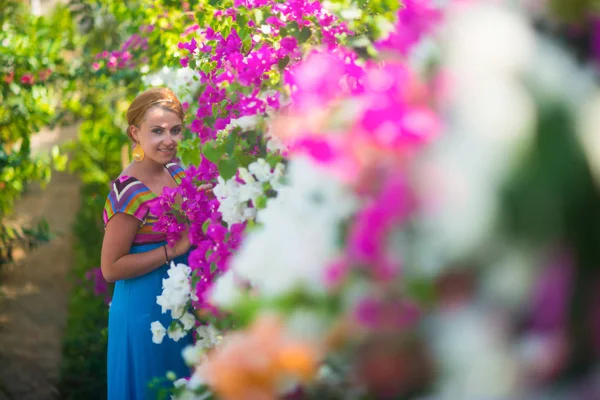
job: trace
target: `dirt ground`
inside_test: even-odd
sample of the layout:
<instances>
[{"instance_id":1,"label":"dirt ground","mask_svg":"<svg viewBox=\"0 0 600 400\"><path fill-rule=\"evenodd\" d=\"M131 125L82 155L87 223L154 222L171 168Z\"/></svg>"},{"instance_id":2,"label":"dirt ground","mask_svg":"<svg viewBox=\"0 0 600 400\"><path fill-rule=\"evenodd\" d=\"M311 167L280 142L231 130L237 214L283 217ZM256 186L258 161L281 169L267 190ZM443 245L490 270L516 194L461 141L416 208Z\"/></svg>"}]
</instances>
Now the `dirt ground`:
<instances>
[{"instance_id":1,"label":"dirt ground","mask_svg":"<svg viewBox=\"0 0 600 400\"><path fill-rule=\"evenodd\" d=\"M17 260L13 265L3 266L0 270L0 400L42 400L59 398L56 388L61 357L62 338L67 319L69 287L67 276L73 262L71 225L79 206L80 186L78 179L66 173L54 173L50 184L43 190L37 185L31 185L22 200L18 202L12 221L29 225L44 217L49 223L52 233L56 235L51 241L27 253L17 254ZM35 151L42 151L73 136L76 131L75 127L58 131L44 132L34 140Z\"/></svg>"}]
</instances>

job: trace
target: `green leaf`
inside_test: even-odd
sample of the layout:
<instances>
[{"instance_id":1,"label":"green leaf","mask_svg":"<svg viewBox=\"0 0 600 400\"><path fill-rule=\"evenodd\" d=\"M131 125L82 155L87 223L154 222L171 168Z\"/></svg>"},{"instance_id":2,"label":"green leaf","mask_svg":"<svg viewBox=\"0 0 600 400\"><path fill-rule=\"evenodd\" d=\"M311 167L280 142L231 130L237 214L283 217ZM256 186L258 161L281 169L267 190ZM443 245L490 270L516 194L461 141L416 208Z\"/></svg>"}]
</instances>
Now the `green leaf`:
<instances>
[{"instance_id":1,"label":"green leaf","mask_svg":"<svg viewBox=\"0 0 600 400\"><path fill-rule=\"evenodd\" d=\"M278 66L280 70L282 70L287 66L290 61L290 57L289 56L285 56L285 57L279 60L278 62Z\"/></svg>"},{"instance_id":2,"label":"green leaf","mask_svg":"<svg viewBox=\"0 0 600 400\"><path fill-rule=\"evenodd\" d=\"M306 42L311 36L311 30L307 27L303 27L300 32L298 38L299 42L302 43Z\"/></svg>"},{"instance_id":3,"label":"green leaf","mask_svg":"<svg viewBox=\"0 0 600 400\"><path fill-rule=\"evenodd\" d=\"M248 19L247 16L242 13L238 12L236 16L236 24L240 27L246 27L248 23Z\"/></svg>"},{"instance_id":4,"label":"green leaf","mask_svg":"<svg viewBox=\"0 0 600 400\"><path fill-rule=\"evenodd\" d=\"M201 11L197 11L195 14L196 20L198 24L200 27L204 27L205 24L206 12L202 10Z\"/></svg>"},{"instance_id":5,"label":"green leaf","mask_svg":"<svg viewBox=\"0 0 600 400\"><path fill-rule=\"evenodd\" d=\"M234 158L228 158L220 161L217 166L220 174L225 181L235 176L238 168L238 161Z\"/></svg>"},{"instance_id":6,"label":"green leaf","mask_svg":"<svg viewBox=\"0 0 600 400\"><path fill-rule=\"evenodd\" d=\"M183 164L188 165L199 165L201 160L200 157L200 139L197 137L193 137L195 138L182 141L179 146L179 152Z\"/></svg>"},{"instance_id":7,"label":"green leaf","mask_svg":"<svg viewBox=\"0 0 600 400\"><path fill-rule=\"evenodd\" d=\"M221 33L223 37L224 38L226 39L228 37L231 32L231 26L228 24L222 28Z\"/></svg>"},{"instance_id":8,"label":"green leaf","mask_svg":"<svg viewBox=\"0 0 600 400\"><path fill-rule=\"evenodd\" d=\"M258 209L264 209L266 206L267 201L267 197L263 195L262 195L258 197L255 202L255 207Z\"/></svg>"},{"instance_id":9,"label":"green leaf","mask_svg":"<svg viewBox=\"0 0 600 400\"><path fill-rule=\"evenodd\" d=\"M225 144L225 150L228 156L232 156L235 150L235 148L237 141L238 135L233 132L231 132L228 136L226 141Z\"/></svg>"},{"instance_id":10,"label":"green leaf","mask_svg":"<svg viewBox=\"0 0 600 400\"><path fill-rule=\"evenodd\" d=\"M204 145L202 149L202 154L210 161L215 164L218 164L221 158L224 153L223 147L213 142L209 142Z\"/></svg>"},{"instance_id":11,"label":"green leaf","mask_svg":"<svg viewBox=\"0 0 600 400\"><path fill-rule=\"evenodd\" d=\"M206 233L211 221L209 220L211 219L207 219L203 224L202 226L202 230L205 235Z\"/></svg>"},{"instance_id":12,"label":"green leaf","mask_svg":"<svg viewBox=\"0 0 600 400\"><path fill-rule=\"evenodd\" d=\"M252 39L251 35L248 35L244 37L242 41L243 49L242 49L244 53L245 53L249 52L252 46Z\"/></svg>"}]
</instances>

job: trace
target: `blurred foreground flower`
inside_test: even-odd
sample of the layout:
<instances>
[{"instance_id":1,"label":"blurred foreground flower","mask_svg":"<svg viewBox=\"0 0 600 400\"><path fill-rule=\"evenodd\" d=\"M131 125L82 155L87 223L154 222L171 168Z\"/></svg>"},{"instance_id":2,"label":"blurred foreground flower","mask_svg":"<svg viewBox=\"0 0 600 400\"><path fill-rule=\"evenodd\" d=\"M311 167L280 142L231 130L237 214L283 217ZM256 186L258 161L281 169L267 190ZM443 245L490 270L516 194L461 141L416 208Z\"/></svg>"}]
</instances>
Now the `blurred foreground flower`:
<instances>
[{"instance_id":1,"label":"blurred foreground flower","mask_svg":"<svg viewBox=\"0 0 600 400\"><path fill-rule=\"evenodd\" d=\"M281 321L277 317L262 315L245 331L232 333L225 337L224 342L209 355L207 360L198 367L197 373L202 376L219 397L224 400L245 399L276 399L282 394L294 388L297 383L307 383L314 379L321 354L315 344L288 336Z\"/></svg>"}]
</instances>

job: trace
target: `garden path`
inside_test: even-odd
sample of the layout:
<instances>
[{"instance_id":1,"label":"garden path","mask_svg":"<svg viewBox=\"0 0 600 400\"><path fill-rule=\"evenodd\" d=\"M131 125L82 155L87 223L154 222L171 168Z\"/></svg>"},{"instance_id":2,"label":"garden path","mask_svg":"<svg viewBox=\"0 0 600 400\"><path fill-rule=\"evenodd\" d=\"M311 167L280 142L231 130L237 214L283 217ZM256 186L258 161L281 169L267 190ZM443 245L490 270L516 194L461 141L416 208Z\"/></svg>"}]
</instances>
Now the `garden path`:
<instances>
[{"instance_id":1,"label":"garden path","mask_svg":"<svg viewBox=\"0 0 600 400\"><path fill-rule=\"evenodd\" d=\"M0 270L0 365L0 400L51 400L59 397L56 387L59 374L63 333L67 320L69 287L68 273L73 262L73 242L71 227L80 203L80 184L77 178L69 174L54 172L50 183L44 190L38 185L30 185L24 196L19 202L10 221L18 224L33 225L43 217L49 223L51 231L55 236L50 242L27 252L15 251L15 264L3 266ZM77 127L67 127L51 131L44 131L33 137L32 144L34 152L45 151L54 145L75 137Z\"/></svg>"}]
</instances>

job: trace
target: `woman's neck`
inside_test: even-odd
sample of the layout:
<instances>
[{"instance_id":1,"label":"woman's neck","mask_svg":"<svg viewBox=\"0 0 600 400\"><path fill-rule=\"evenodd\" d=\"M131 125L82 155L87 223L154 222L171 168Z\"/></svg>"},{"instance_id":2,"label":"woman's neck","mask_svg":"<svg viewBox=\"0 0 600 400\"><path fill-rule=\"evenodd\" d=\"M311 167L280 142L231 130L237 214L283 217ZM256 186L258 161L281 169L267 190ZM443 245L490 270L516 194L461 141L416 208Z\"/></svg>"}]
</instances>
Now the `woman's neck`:
<instances>
[{"instance_id":1,"label":"woman's neck","mask_svg":"<svg viewBox=\"0 0 600 400\"><path fill-rule=\"evenodd\" d=\"M161 176L164 172L165 165L160 163L156 163L155 161L148 159L141 160L143 161L133 163L134 167L133 169L139 172L139 175L143 175L145 178L153 180L155 178Z\"/></svg>"}]
</instances>

